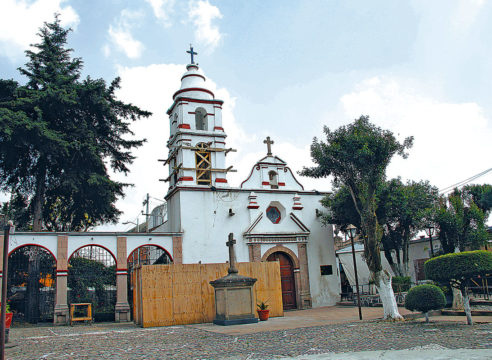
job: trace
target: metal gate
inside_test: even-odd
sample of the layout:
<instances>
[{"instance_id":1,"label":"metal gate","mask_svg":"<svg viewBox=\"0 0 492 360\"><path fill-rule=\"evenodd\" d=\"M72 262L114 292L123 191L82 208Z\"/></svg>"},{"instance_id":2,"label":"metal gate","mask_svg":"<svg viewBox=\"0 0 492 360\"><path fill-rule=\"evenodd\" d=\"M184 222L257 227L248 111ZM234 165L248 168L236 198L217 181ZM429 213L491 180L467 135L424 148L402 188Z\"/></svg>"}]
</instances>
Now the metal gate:
<instances>
[{"instance_id":1,"label":"metal gate","mask_svg":"<svg viewBox=\"0 0 492 360\"><path fill-rule=\"evenodd\" d=\"M115 317L116 291L116 262L112 254L102 247L95 245L90 245L78 249L70 258L68 266L68 280L67 278L69 304L76 303L92 303L94 318L95 322L106 321L114 321Z\"/></svg>"},{"instance_id":2,"label":"metal gate","mask_svg":"<svg viewBox=\"0 0 492 360\"><path fill-rule=\"evenodd\" d=\"M13 313L15 322L26 322L33 323L53 321L56 289L56 261L53 255L49 251L39 246L33 245L29 245L18 248L9 255L8 266L8 300Z\"/></svg>"},{"instance_id":3,"label":"metal gate","mask_svg":"<svg viewBox=\"0 0 492 360\"><path fill-rule=\"evenodd\" d=\"M132 273L138 265L151 265L168 264L173 263L168 253L163 249L155 245L145 245L136 249L132 252L128 258L127 269L128 267L128 302L130 306L132 319L133 319L133 311L134 307L133 296L133 286Z\"/></svg>"}]
</instances>

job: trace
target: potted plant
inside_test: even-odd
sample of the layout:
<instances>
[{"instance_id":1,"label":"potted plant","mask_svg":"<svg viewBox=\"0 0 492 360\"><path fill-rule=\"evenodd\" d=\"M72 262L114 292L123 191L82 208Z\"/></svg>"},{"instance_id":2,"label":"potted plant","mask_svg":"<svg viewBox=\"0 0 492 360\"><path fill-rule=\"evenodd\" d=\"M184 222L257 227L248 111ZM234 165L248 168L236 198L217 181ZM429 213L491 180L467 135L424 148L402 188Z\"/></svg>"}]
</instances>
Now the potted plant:
<instances>
[{"instance_id":1,"label":"potted plant","mask_svg":"<svg viewBox=\"0 0 492 360\"><path fill-rule=\"evenodd\" d=\"M257 304L258 309L257 310L260 321L264 321L268 320L269 316L269 313L268 304L265 303L267 302L261 301Z\"/></svg>"}]
</instances>

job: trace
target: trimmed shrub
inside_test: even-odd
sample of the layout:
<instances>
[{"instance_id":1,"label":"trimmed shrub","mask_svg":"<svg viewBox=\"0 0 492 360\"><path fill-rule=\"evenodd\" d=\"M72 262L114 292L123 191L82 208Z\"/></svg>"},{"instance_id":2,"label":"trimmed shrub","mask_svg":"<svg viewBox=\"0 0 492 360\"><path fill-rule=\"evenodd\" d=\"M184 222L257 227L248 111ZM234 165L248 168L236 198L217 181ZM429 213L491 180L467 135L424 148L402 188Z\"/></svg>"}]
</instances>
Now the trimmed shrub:
<instances>
[{"instance_id":1,"label":"trimmed shrub","mask_svg":"<svg viewBox=\"0 0 492 360\"><path fill-rule=\"evenodd\" d=\"M464 281L476 276L481 275L490 274L492 271L492 253L484 250L478 250L476 251L472 251L457 253L451 253L433 258L425 262L424 267L426 277L435 281L443 282L451 280L460 281Z\"/></svg>"},{"instance_id":2,"label":"trimmed shrub","mask_svg":"<svg viewBox=\"0 0 492 360\"><path fill-rule=\"evenodd\" d=\"M408 291L411 287L411 277L409 276L396 276L392 277L392 285L394 293L399 292L404 292Z\"/></svg>"},{"instance_id":3,"label":"trimmed shrub","mask_svg":"<svg viewBox=\"0 0 492 360\"><path fill-rule=\"evenodd\" d=\"M429 284L425 284L416 286L410 289L405 299L405 308L412 311L419 311L426 314L426 321L428 321L427 312L431 310L438 310L444 308L446 304L446 300L444 294L440 288L434 285Z\"/></svg>"}]
</instances>

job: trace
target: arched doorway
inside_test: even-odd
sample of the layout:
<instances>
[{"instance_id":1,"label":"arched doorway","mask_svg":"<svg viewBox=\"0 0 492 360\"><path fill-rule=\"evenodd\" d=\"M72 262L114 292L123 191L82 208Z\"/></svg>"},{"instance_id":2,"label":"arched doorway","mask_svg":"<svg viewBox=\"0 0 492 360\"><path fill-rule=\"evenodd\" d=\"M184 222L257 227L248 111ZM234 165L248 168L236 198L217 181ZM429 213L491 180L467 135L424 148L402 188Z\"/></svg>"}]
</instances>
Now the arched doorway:
<instances>
[{"instance_id":1,"label":"arched doorway","mask_svg":"<svg viewBox=\"0 0 492 360\"><path fill-rule=\"evenodd\" d=\"M130 306L130 312L133 320L133 308L134 310L133 291L134 280L133 271L137 265L151 265L170 264L172 263L172 259L169 254L166 250L158 246L154 245L144 245L137 248L129 255L127 263L128 275L128 302Z\"/></svg>"},{"instance_id":2,"label":"arched doorway","mask_svg":"<svg viewBox=\"0 0 492 360\"><path fill-rule=\"evenodd\" d=\"M8 290L7 295L11 310L14 314L14 321L19 322L25 321L30 323L47 322L53 322L56 288L56 259L48 250L40 246L34 245L28 245L17 248L10 253L8 263Z\"/></svg>"},{"instance_id":3,"label":"arched doorway","mask_svg":"<svg viewBox=\"0 0 492 360\"><path fill-rule=\"evenodd\" d=\"M76 303L92 303L94 318L95 321L114 321L115 317L116 291L116 261L113 255L109 251L102 247L97 245L89 245L78 249L73 253L68 262L68 277L67 281L68 289L68 300L69 304Z\"/></svg>"},{"instance_id":4,"label":"arched doorway","mask_svg":"<svg viewBox=\"0 0 492 360\"><path fill-rule=\"evenodd\" d=\"M297 308L296 299L296 294L294 274L294 268L293 263L289 256L282 252L274 252L268 256L267 261L278 261L280 264L280 272L281 280L282 296L283 306L284 310L294 309Z\"/></svg>"}]
</instances>

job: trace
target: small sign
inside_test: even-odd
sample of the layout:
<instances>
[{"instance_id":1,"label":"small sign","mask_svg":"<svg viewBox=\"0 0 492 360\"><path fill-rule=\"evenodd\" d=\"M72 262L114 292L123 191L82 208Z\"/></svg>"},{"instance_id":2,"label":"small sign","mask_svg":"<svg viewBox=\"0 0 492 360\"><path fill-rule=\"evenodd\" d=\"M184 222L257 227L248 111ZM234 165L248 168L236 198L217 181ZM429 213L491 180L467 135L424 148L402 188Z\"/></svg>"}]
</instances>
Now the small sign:
<instances>
[{"instance_id":1,"label":"small sign","mask_svg":"<svg viewBox=\"0 0 492 360\"><path fill-rule=\"evenodd\" d=\"M320 267L321 275L332 275L333 273L332 265L321 265Z\"/></svg>"}]
</instances>

